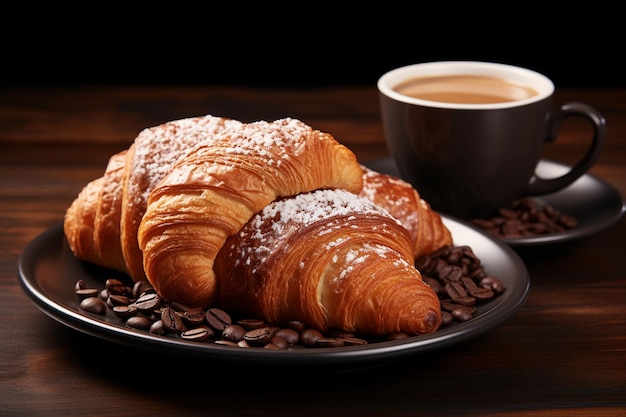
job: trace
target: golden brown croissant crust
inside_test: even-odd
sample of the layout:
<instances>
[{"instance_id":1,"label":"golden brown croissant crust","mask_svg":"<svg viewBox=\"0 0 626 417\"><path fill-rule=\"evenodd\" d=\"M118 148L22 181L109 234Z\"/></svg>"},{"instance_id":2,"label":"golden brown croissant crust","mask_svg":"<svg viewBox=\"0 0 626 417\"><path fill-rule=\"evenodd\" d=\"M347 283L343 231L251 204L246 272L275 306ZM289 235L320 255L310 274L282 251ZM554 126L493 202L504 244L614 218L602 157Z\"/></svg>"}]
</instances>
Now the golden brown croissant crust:
<instances>
[{"instance_id":1,"label":"golden brown croissant crust","mask_svg":"<svg viewBox=\"0 0 626 417\"><path fill-rule=\"evenodd\" d=\"M343 190L318 190L272 202L256 215L235 235L230 236L216 259L215 268L220 280L218 305L229 310L260 317L271 323L285 323L290 320L300 320L319 330L338 329L372 335L384 335L399 332L411 334L424 334L434 332L441 323L440 303L438 297L414 267L413 246L406 229L384 210L367 199Z\"/></svg>"},{"instance_id":2,"label":"golden brown croissant crust","mask_svg":"<svg viewBox=\"0 0 626 417\"><path fill-rule=\"evenodd\" d=\"M364 174L364 184L360 195L364 196L380 206L386 209L403 224L408 231L413 243L413 254L415 258L432 252L444 246L452 245L453 241L450 231L444 226L441 216L431 208L429 204L421 198L417 190L409 183L397 177L375 171L363 166Z\"/></svg>"},{"instance_id":3,"label":"golden brown croissant crust","mask_svg":"<svg viewBox=\"0 0 626 417\"><path fill-rule=\"evenodd\" d=\"M128 273L119 241L120 235L120 226L122 183L126 155L127 151L125 150L112 156L109 160L103 176L92 181L86 185L66 211L64 222L64 232L71 250L79 258L109 268Z\"/></svg>"}]
</instances>

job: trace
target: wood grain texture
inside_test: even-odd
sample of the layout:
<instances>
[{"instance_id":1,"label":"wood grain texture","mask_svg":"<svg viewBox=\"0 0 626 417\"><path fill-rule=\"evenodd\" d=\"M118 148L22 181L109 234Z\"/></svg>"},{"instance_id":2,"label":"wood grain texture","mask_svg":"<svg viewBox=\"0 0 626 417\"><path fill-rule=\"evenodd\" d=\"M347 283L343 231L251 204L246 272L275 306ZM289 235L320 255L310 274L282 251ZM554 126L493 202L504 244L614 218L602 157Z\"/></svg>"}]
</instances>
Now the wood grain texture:
<instances>
[{"instance_id":1,"label":"wood grain texture","mask_svg":"<svg viewBox=\"0 0 626 417\"><path fill-rule=\"evenodd\" d=\"M87 182L101 175L110 156L129 145L142 128L183 117L212 114L248 121L292 116L329 133L353 150L361 162L386 155L375 87L278 90L201 86L197 87L144 87L8 88L0 90L0 311L4 328L0 340L0 415L15 416L61 415L78 416L92 414L124 416L145 415L277 415L374 416L378 415L613 416L626 414L626 219L588 239L546 247L518 250L531 275L531 293L523 309L502 325L461 345L354 372L324 374L319 379L293 369L267 369L260 373L241 367L226 370L218 364L185 357L172 357L102 341L59 325L36 308L17 283L17 259L26 245L43 230L60 220L69 204ZM608 131L606 147L592 172L626 195L626 89L578 89L558 91L554 101L587 101L606 115ZM574 123L563 128L561 137L545 151L555 161L570 164L585 148L584 127Z\"/></svg>"}]
</instances>

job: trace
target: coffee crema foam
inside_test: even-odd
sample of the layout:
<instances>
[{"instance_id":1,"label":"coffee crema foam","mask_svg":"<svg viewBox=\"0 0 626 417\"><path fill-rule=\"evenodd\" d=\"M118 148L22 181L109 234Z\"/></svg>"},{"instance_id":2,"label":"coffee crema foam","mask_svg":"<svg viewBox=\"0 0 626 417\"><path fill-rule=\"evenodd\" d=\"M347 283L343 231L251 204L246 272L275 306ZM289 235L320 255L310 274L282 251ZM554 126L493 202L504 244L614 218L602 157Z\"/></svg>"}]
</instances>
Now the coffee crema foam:
<instances>
[{"instance_id":1,"label":"coffee crema foam","mask_svg":"<svg viewBox=\"0 0 626 417\"><path fill-rule=\"evenodd\" d=\"M478 75L461 75L450 75L415 77L402 82L393 88L397 92L404 95L419 99L437 102L468 104L487 104L509 102L526 99L537 95L539 93L534 89L499 77Z\"/></svg>"}]
</instances>

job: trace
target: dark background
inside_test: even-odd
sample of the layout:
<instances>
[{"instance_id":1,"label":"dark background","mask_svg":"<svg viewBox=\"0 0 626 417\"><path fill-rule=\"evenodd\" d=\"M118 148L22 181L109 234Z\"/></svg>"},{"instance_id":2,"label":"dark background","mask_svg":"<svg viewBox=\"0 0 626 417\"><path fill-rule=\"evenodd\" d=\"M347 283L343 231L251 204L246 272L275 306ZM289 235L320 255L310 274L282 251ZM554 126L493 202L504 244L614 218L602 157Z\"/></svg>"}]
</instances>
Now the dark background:
<instances>
[{"instance_id":1,"label":"dark background","mask_svg":"<svg viewBox=\"0 0 626 417\"><path fill-rule=\"evenodd\" d=\"M0 16L1 53L0 85L141 84L221 84L283 87L315 87L340 84L373 85L382 73L397 66L431 60L487 60L519 65L539 71L552 78L557 87L582 86L623 86L624 25L621 12L600 2L555 8L545 3L497 3L493 4L440 2L427 8L422 2L371 2L346 6L339 2L292 3L230 1L220 2L163 1L89 2L70 4L62 1L37 4L26 2L5 7Z\"/></svg>"}]
</instances>

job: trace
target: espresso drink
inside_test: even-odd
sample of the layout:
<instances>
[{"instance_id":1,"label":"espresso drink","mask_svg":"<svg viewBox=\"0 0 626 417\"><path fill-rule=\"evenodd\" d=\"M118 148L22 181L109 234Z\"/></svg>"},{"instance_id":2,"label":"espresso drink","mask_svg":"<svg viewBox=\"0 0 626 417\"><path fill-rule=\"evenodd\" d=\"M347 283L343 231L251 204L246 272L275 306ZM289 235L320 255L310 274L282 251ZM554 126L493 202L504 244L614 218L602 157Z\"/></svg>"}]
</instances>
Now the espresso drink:
<instances>
[{"instance_id":1,"label":"espresso drink","mask_svg":"<svg viewBox=\"0 0 626 417\"><path fill-rule=\"evenodd\" d=\"M485 104L509 102L529 98L539 94L534 89L508 81L502 78L478 75L442 75L440 76L428 76L411 78L395 86L394 90L404 95L420 99L439 102L467 104Z\"/></svg>"}]
</instances>

